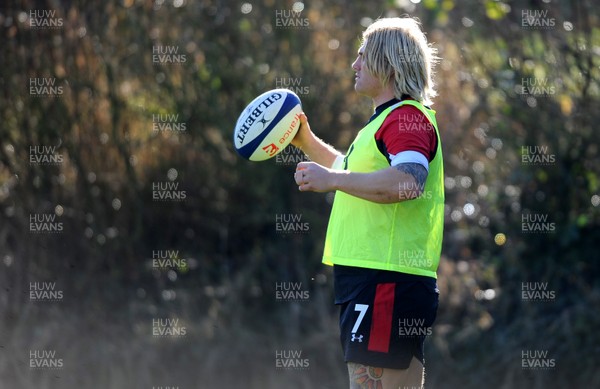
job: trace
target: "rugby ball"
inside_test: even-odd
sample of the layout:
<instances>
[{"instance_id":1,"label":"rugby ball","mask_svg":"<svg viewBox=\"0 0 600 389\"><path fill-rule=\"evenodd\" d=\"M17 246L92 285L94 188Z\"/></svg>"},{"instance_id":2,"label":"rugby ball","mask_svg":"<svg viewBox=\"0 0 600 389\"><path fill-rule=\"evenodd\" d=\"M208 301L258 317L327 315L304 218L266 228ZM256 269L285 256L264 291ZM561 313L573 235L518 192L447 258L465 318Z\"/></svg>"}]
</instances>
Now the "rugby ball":
<instances>
[{"instance_id":1,"label":"rugby ball","mask_svg":"<svg viewBox=\"0 0 600 389\"><path fill-rule=\"evenodd\" d=\"M275 89L266 92L254 99L243 111L239 117L235 126L233 139L235 148L239 155L251 161L263 161L273 157L289 145L299 129L300 123L300 114L302 110L300 99L295 93L287 89Z\"/></svg>"}]
</instances>

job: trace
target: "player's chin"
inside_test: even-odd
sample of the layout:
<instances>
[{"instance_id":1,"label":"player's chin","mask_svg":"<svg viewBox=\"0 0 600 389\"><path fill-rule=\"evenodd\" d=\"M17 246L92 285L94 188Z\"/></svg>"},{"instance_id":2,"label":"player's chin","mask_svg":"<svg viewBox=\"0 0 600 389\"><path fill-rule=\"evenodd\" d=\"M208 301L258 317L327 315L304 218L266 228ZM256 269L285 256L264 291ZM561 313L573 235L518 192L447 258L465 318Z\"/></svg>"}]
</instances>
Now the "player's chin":
<instances>
[{"instance_id":1,"label":"player's chin","mask_svg":"<svg viewBox=\"0 0 600 389\"><path fill-rule=\"evenodd\" d=\"M365 89L360 86L361 85L355 84L355 86L354 88L356 93L363 96L370 96Z\"/></svg>"}]
</instances>

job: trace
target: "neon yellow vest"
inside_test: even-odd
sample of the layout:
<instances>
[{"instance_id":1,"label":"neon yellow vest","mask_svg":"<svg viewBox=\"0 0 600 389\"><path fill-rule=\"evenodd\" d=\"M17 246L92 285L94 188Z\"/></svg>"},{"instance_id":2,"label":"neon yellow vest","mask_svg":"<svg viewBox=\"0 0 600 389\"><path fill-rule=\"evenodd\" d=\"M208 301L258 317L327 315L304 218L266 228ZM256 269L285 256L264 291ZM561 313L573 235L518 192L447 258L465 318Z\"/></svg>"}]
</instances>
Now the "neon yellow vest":
<instances>
[{"instance_id":1,"label":"neon yellow vest","mask_svg":"<svg viewBox=\"0 0 600 389\"><path fill-rule=\"evenodd\" d=\"M341 191L336 192L327 231L323 259L323 263L330 265L334 264L393 271L436 278L441 251L444 219L444 197L443 162L440 138L434 111L413 100L404 100L386 109L358 133L346 156L346 169L355 172L372 172L391 167L378 148L375 139L375 134L391 111L403 105L412 105L423 112L435 129L437 140L437 150L434 158L429 164L429 171L422 195L418 198L390 204L381 204L358 198ZM419 188L402 188L410 190Z\"/></svg>"}]
</instances>

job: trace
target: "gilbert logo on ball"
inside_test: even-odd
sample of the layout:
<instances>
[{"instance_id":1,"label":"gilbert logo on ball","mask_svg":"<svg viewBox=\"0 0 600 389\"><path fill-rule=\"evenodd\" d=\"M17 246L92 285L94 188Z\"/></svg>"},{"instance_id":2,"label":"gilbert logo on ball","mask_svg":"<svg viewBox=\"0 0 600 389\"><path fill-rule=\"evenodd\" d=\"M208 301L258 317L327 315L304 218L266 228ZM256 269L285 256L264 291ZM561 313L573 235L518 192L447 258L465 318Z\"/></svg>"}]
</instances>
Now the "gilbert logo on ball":
<instances>
[{"instance_id":1,"label":"gilbert logo on ball","mask_svg":"<svg viewBox=\"0 0 600 389\"><path fill-rule=\"evenodd\" d=\"M287 147L298 131L300 124L300 114L302 110L300 99L294 92L286 89L275 89L264 93L253 100L243 111L237 121L234 131L234 145L238 153L243 157L251 161L262 161L273 157Z\"/></svg>"}]
</instances>

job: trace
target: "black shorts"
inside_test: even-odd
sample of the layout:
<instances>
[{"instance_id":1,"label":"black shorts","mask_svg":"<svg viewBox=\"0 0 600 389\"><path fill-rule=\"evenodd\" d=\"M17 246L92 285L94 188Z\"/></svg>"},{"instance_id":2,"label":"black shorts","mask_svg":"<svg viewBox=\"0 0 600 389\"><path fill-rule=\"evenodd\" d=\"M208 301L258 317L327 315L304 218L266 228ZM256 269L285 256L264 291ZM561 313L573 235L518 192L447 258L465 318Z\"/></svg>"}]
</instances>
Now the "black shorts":
<instances>
[{"instance_id":1,"label":"black shorts","mask_svg":"<svg viewBox=\"0 0 600 389\"><path fill-rule=\"evenodd\" d=\"M412 281L410 282L387 282L362 285L359 291L351 296L350 300L341 303L340 322L340 337L346 362L352 362L374 367L398 369L408 369L413 356L424 363L424 339L431 334L431 327L437 314L439 291L426 282Z\"/></svg>"}]
</instances>

